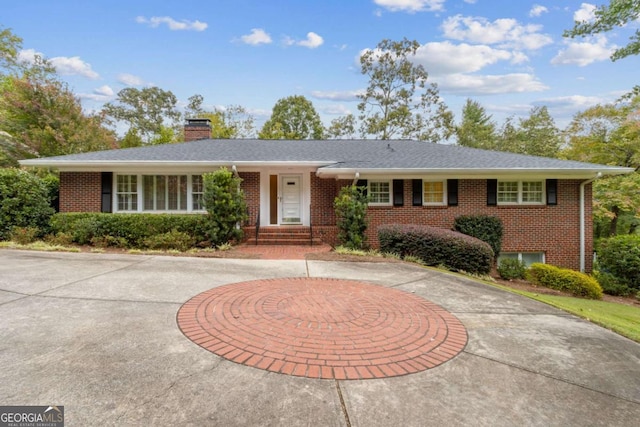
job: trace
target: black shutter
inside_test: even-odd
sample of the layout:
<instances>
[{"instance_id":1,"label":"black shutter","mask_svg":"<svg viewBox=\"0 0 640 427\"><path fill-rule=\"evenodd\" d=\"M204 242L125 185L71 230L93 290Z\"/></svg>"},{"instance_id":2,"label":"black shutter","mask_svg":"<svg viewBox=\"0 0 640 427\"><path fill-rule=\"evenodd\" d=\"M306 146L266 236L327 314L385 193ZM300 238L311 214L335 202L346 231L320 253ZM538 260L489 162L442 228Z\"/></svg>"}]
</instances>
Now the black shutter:
<instances>
[{"instance_id":1,"label":"black shutter","mask_svg":"<svg viewBox=\"0 0 640 427\"><path fill-rule=\"evenodd\" d=\"M553 206L557 205L557 179L547 179L546 182L547 205L553 205Z\"/></svg>"},{"instance_id":2,"label":"black shutter","mask_svg":"<svg viewBox=\"0 0 640 427\"><path fill-rule=\"evenodd\" d=\"M393 179L393 206L404 206L404 180L400 179Z\"/></svg>"},{"instance_id":3,"label":"black shutter","mask_svg":"<svg viewBox=\"0 0 640 427\"><path fill-rule=\"evenodd\" d=\"M362 180L358 180L356 184L357 187L364 187L363 192L364 195L366 196L368 193L368 181L364 179L360 179Z\"/></svg>"},{"instance_id":4,"label":"black shutter","mask_svg":"<svg viewBox=\"0 0 640 427\"><path fill-rule=\"evenodd\" d=\"M497 180L495 179L488 179L487 182L487 205L490 206L496 206L497 204Z\"/></svg>"},{"instance_id":5,"label":"black shutter","mask_svg":"<svg viewBox=\"0 0 640 427\"><path fill-rule=\"evenodd\" d=\"M112 212L112 195L113 173L111 172L101 172L101 212Z\"/></svg>"},{"instance_id":6,"label":"black shutter","mask_svg":"<svg viewBox=\"0 0 640 427\"><path fill-rule=\"evenodd\" d=\"M458 206L458 179L448 179L447 182L447 200L448 206Z\"/></svg>"},{"instance_id":7,"label":"black shutter","mask_svg":"<svg viewBox=\"0 0 640 427\"><path fill-rule=\"evenodd\" d=\"M423 202L422 199L423 191L422 180L420 179L413 179L412 182L412 205L415 206L422 206Z\"/></svg>"}]
</instances>

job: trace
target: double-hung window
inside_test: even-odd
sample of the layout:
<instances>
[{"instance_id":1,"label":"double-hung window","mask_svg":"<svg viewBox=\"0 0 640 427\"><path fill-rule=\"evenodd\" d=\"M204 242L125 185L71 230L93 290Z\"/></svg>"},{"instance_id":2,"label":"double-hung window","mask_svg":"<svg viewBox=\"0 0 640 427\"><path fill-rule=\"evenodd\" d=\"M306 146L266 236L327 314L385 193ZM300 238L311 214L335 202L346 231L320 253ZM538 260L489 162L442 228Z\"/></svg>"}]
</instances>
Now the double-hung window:
<instances>
[{"instance_id":1,"label":"double-hung window","mask_svg":"<svg viewBox=\"0 0 640 427\"><path fill-rule=\"evenodd\" d=\"M192 210L197 211L204 210L204 203L203 198L204 192L203 181L203 177L200 175L192 175Z\"/></svg>"},{"instance_id":2,"label":"double-hung window","mask_svg":"<svg viewBox=\"0 0 640 427\"><path fill-rule=\"evenodd\" d=\"M544 186L543 181L499 181L497 188L497 200L498 204L544 204Z\"/></svg>"},{"instance_id":3,"label":"double-hung window","mask_svg":"<svg viewBox=\"0 0 640 427\"><path fill-rule=\"evenodd\" d=\"M135 175L117 175L116 186L116 193L117 211L130 212L158 212L173 211L180 212L203 211L203 181L201 175Z\"/></svg>"},{"instance_id":4,"label":"double-hung window","mask_svg":"<svg viewBox=\"0 0 640 427\"><path fill-rule=\"evenodd\" d=\"M438 205L444 205L446 202L445 197L446 193L445 182L443 181L423 181L423 205L429 206Z\"/></svg>"},{"instance_id":5,"label":"double-hung window","mask_svg":"<svg viewBox=\"0 0 640 427\"><path fill-rule=\"evenodd\" d=\"M118 211L137 211L138 207L137 175L117 175L117 207Z\"/></svg>"},{"instance_id":6,"label":"double-hung window","mask_svg":"<svg viewBox=\"0 0 640 427\"><path fill-rule=\"evenodd\" d=\"M378 181L368 180L368 193L370 197L370 205L391 205L391 185L389 180L382 181Z\"/></svg>"}]
</instances>

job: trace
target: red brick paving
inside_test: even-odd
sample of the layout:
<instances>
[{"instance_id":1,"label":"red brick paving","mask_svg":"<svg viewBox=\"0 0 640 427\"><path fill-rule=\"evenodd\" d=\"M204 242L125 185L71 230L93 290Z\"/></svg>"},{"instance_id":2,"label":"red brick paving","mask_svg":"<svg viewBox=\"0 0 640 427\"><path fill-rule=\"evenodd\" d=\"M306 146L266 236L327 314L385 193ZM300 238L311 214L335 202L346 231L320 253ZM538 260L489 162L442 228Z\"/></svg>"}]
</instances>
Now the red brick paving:
<instances>
[{"instance_id":1,"label":"red brick paving","mask_svg":"<svg viewBox=\"0 0 640 427\"><path fill-rule=\"evenodd\" d=\"M256 258L272 260L301 260L305 259L305 255L309 253L330 252L332 247L324 244L311 246L307 245L254 245L244 244L232 249L236 252L243 254L247 254L254 255Z\"/></svg>"},{"instance_id":2,"label":"red brick paving","mask_svg":"<svg viewBox=\"0 0 640 427\"><path fill-rule=\"evenodd\" d=\"M226 359L245 365L283 374L312 378L333 379L358 379L381 378L410 374L435 367L453 358L465 347L467 340L466 329L457 318L442 308L420 297L400 290L351 281L320 278L283 278L244 282L218 287L197 295L180 308L177 317L178 326L188 338L200 346Z\"/></svg>"}]
</instances>

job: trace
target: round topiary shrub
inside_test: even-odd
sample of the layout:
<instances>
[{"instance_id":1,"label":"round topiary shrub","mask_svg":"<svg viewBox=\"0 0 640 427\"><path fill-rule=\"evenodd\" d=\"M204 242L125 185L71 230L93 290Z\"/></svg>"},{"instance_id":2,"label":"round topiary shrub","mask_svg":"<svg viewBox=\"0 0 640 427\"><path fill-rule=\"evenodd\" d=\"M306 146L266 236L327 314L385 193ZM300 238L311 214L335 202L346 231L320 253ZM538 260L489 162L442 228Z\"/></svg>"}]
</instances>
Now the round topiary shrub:
<instances>
[{"instance_id":1,"label":"round topiary shrub","mask_svg":"<svg viewBox=\"0 0 640 427\"><path fill-rule=\"evenodd\" d=\"M417 225L385 225L378 228L378 235L381 252L393 253L402 257L411 256L418 257L427 265L441 265L453 270L477 274L486 274L490 272L494 256L493 252L488 244L476 238L454 231L433 227Z\"/></svg>"},{"instance_id":2,"label":"round topiary shrub","mask_svg":"<svg viewBox=\"0 0 640 427\"><path fill-rule=\"evenodd\" d=\"M546 264L538 263L533 263L527 271L526 276L527 280L535 284L562 291L568 292L575 296L593 299L602 299L602 289L596 279L583 273Z\"/></svg>"},{"instance_id":3,"label":"round topiary shrub","mask_svg":"<svg viewBox=\"0 0 640 427\"><path fill-rule=\"evenodd\" d=\"M50 205L49 189L42 179L25 171L13 168L0 169L0 240L9 239L14 227L31 227L36 228L42 232L48 228L50 218L54 214L54 210Z\"/></svg>"}]
</instances>

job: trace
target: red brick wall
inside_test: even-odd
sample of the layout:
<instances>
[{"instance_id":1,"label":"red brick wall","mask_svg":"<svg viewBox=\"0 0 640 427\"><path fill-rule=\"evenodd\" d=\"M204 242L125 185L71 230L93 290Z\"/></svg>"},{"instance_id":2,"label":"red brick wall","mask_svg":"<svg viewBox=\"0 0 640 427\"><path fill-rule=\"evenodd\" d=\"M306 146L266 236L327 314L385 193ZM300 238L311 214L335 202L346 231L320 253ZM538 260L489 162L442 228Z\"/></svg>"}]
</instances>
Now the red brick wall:
<instances>
[{"instance_id":1,"label":"red brick wall","mask_svg":"<svg viewBox=\"0 0 640 427\"><path fill-rule=\"evenodd\" d=\"M203 139L207 139L211 138L211 130L210 126L204 126L188 125L184 127L184 138L185 142Z\"/></svg>"},{"instance_id":2,"label":"red brick wall","mask_svg":"<svg viewBox=\"0 0 640 427\"><path fill-rule=\"evenodd\" d=\"M483 214L497 216L503 221L504 233L502 251L507 252L544 252L547 263L577 270L580 266L579 253L579 180L558 180L558 206L486 206L486 180L459 180L459 206L451 207L411 206L412 194L412 180L404 180L404 207L370 207L368 213L370 223L367 232L368 241L372 246L378 247L377 228L383 224L421 224L451 229L455 218L461 215L472 215ZM328 226L333 210L333 199L342 185L350 185L350 181L327 180L327 184L315 181L325 181L312 177L312 200L314 235L331 244L337 244L337 230L333 227ZM586 220L587 271L591 270L591 253L593 244L592 231L592 221ZM586 208L587 218L591 218L591 189L588 185L586 193L587 204ZM314 190L326 190L328 194L333 186L334 190L331 197L327 195L313 196Z\"/></svg>"},{"instance_id":3,"label":"red brick wall","mask_svg":"<svg viewBox=\"0 0 640 427\"><path fill-rule=\"evenodd\" d=\"M260 172L240 172L239 175L242 179L241 188L244 193L249 213L249 217L246 223L251 226L255 225L256 219L259 211L260 203ZM252 237L246 234L245 237Z\"/></svg>"},{"instance_id":4,"label":"red brick wall","mask_svg":"<svg viewBox=\"0 0 640 427\"><path fill-rule=\"evenodd\" d=\"M60 212L101 212L101 172L60 172L60 190L59 197L60 207Z\"/></svg>"}]
</instances>

